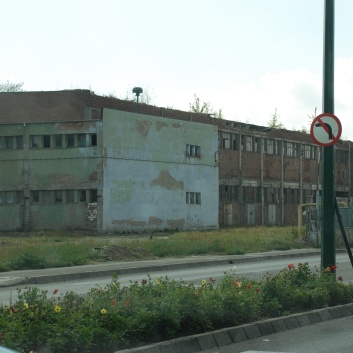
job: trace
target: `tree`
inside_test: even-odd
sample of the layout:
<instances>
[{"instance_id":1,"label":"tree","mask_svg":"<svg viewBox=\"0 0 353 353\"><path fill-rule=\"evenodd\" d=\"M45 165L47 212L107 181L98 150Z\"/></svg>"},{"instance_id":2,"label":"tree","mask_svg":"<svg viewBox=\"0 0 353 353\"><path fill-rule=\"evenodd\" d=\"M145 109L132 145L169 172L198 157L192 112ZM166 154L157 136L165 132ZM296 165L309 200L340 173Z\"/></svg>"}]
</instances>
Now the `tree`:
<instances>
[{"instance_id":1,"label":"tree","mask_svg":"<svg viewBox=\"0 0 353 353\"><path fill-rule=\"evenodd\" d=\"M8 80L4 83L0 83L0 92L18 92L23 91L23 89L22 87L24 83L15 83L9 82Z\"/></svg>"},{"instance_id":2,"label":"tree","mask_svg":"<svg viewBox=\"0 0 353 353\"><path fill-rule=\"evenodd\" d=\"M280 122L279 117L280 117L278 113L277 112L277 108L276 106L275 111L271 118L268 122L268 127L275 129L283 129L284 127L284 125Z\"/></svg>"},{"instance_id":3,"label":"tree","mask_svg":"<svg viewBox=\"0 0 353 353\"><path fill-rule=\"evenodd\" d=\"M215 111L209 102L203 102L201 103L200 99L195 93L194 96L194 101L193 103L189 103L190 111L192 112L206 114L210 114L215 115L216 118L223 119L223 114L222 109L219 109L218 112Z\"/></svg>"}]
</instances>

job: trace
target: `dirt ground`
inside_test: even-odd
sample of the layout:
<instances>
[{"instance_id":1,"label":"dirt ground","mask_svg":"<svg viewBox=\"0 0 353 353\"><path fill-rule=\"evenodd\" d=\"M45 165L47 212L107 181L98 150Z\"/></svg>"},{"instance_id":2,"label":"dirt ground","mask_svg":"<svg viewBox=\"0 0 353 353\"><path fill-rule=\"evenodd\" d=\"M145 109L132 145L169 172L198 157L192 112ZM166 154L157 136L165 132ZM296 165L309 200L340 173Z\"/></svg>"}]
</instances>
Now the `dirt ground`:
<instances>
[{"instance_id":1,"label":"dirt ground","mask_svg":"<svg viewBox=\"0 0 353 353\"><path fill-rule=\"evenodd\" d=\"M104 246L101 248L95 248L94 250L99 252L101 261L131 261L152 260L157 258L146 250L142 248L138 247L130 248L130 247L111 244L112 245Z\"/></svg>"}]
</instances>

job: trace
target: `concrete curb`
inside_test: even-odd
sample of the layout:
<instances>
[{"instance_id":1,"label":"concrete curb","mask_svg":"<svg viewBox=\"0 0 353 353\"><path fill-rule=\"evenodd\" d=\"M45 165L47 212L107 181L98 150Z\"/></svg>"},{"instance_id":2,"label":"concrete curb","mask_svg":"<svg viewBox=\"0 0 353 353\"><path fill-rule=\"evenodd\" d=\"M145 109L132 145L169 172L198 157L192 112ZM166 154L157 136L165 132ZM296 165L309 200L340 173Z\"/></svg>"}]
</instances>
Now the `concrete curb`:
<instances>
[{"instance_id":1,"label":"concrete curb","mask_svg":"<svg viewBox=\"0 0 353 353\"><path fill-rule=\"evenodd\" d=\"M17 285L36 284L45 284L59 282L71 281L89 278L102 277L111 277L115 275L119 276L128 274L147 273L170 270L177 270L195 267L203 267L230 264L235 264L263 261L272 259L299 258L309 256L316 256L320 255L320 250L307 252L307 251L300 252L300 249L297 253L293 252L289 252L258 254L252 254L232 256L224 256L221 258L194 259L190 262L181 261L176 258L174 263L164 264L157 264L152 259L150 264L139 266L138 262L133 266L120 263L113 269L98 269L87 271L82 271L83 267L77 267L77 272L71 272L65 273L63 269L53 269L41 270L39 275L35 275L31 274L27 277L23 275L23 271L17 271L23 276L15 277L13 275L15 271L12 271L12 276L6 277L6 273L0 274L0 287L8 287ZM341 252L339 249L337 252Z\"/></svg>"},{"instance_id":2,"label":"concrete curb","mask_svg":"<svg viewBox=\"0 0 353 353\"><path fill-rule=\"evenodd\" d=\"M349 304L310 311L277 318L264 320L253 323L214 331L185 337L136 348L117 351L114 353L181 353L192 353L237 343L256 338L273 334L306 326L353 315L353 303Z\"/></svg>"}]
</instances>

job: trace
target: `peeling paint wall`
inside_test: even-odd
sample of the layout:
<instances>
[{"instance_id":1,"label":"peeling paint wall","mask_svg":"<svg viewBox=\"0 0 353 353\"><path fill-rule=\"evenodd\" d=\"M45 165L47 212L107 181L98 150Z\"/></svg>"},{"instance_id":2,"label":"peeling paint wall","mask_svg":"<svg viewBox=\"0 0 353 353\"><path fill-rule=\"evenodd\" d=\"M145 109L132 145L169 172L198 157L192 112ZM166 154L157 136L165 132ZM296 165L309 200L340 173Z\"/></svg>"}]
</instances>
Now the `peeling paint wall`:
<instances>
[{"instance_id":1,"label":"peeling paint wall","mask_svg":"<svg viewBox=\"0 0 353 353\"><path fill-rule=\"evenodd\" d=\"M100 146L98 146L101 139L102 123L94 121L87 122L53 123L34 123L10 124L2 125L1 132L1 143L7 142L7 138L11 139L14 148L0 148L1 171L0 176L0 200L0 204L0 230L28 230L80 228L97 230L101 225L101 209L99 197L94 209L89 203L89 197L92 189L96 200L96 194L101 194L102 163ZM5 199L8 192L16 196L12 204ZM70 135L74 146L65 146L65 138ZM78 138L83 138L85 146L80 148ZM89 145L92 133L94 136L94 146ZM34 148L34 142L40 141L41 145ZM17 137L21 137L22 146L16 141ZM63 142L61 146L56 140ZM9 215L13 216L5 221Z\"/></svg>"},{"instance_id":2,"label":"peeling paint wall","mask_svg":"<svg viewBox=\"0 0 353 353\"><path fill-rule=\"evenodd\" d=\"M105 151L103 167L103 232L140 231L166 229L211 228L218 228L218 166L215 160L215 154L217 150L217 129L210 125L187 122L178 123L170 119L148 116L120 111L104 110L103 115L103 150ZM201 146L201 158L190 158L186 153L186 144ZM186 204L186 192L197 192L201 194L201 204Z\"/></svg>"}]
</instances>

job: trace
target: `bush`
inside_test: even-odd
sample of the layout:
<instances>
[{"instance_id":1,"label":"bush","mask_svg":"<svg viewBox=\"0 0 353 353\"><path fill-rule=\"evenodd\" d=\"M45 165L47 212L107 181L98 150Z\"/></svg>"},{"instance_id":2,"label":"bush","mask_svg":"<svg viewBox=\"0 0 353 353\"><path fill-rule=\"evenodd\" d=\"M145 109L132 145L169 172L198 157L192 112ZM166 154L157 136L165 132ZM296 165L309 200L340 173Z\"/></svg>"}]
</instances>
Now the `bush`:
<instances>
[{"instance_id":1,"label":"bush","mask_svg":"<svg viewBox=\"0 0 353 353\"><path fill-rule=\"evenodd\" d=\"M58 295L56 289L54 297L48 298L47 292L33 287L19 293L18 300L12 306L0 306L0 344L4 345L24 353L42 350L52 353L109 353L118 350L178 337L241 324L263 318L272 317L334 305L353 302L353 284L346 285L332 275L333 268L327 268L323 274L312 273L307 263L296 266L291 264L276 275L266 275L260 282L237 277L236 268L225 275L223 279L218 283L212 278L196 284L188 284L181 280L172 280L167 277L153 279L149 276L140 283L135 282L122 288L117 278L113 278L112 282L103 288L96 285L84 298L72 292Z\"/></svg>"}]
</instances>

